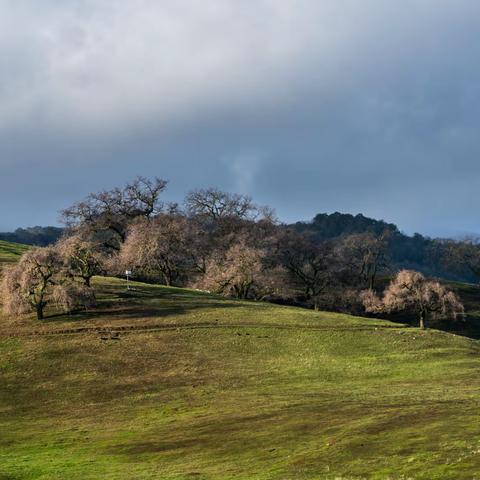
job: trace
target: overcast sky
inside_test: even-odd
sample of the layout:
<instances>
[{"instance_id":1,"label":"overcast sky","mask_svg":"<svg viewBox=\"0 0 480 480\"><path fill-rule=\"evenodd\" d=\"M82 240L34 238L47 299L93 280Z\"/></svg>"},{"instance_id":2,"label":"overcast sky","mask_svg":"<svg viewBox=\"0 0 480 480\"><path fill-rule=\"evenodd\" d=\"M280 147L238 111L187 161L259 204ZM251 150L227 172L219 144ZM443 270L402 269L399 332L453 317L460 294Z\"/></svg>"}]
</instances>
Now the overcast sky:
<instances>
[{"instance_id":1,"label":"overcast sky","mask_svg":"<svg viewBox=\"0 0 480 480\"><path fill-rule=\"evenodd\" d=\"M273 205L282 220L310 219L318 212L340 211L365 214L397 223L403 231L442 236L480 231L479 219L480 197L480 1L473 0L0 0L0 231L22 226L56 224L58 210L98 189L121 185L136 175L159 176L169 180L167 199L179 201L192 188L214 186L251 195L260 203Z\"/></svg>"}]
</instances>

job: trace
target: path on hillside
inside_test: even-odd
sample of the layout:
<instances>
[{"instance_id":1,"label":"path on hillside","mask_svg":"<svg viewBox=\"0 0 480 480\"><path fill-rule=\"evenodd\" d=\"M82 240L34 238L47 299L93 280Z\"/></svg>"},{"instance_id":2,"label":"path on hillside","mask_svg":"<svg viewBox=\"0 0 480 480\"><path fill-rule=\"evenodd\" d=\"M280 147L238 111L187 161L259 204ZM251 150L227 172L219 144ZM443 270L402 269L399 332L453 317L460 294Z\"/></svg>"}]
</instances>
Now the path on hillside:
<instances>
[{"instance_id":1,"label":"path on hillside","mask_svg":"<svg viewBox=\"0 0 480 480\"><path fill-rule=\"evenodd\" d=\"M25 331L9 332L0 332L0 338L44 336L76 335L93 333L100 335L113 335L164 331L196 329L215 329L219 328L230 329L241 328L270 329L286 329L295 330L302 329L318 331L358 331L387 330L406 329L411 327L404 325L377 325L367 326L363 325L357 326L326 326L304 325L261 324L240 323L232 324L222 324L216 323L165 324L127 325L121 325L117 326L111 325L103 326L79 327L62 329Z\"/></svg>"}]
</instances>

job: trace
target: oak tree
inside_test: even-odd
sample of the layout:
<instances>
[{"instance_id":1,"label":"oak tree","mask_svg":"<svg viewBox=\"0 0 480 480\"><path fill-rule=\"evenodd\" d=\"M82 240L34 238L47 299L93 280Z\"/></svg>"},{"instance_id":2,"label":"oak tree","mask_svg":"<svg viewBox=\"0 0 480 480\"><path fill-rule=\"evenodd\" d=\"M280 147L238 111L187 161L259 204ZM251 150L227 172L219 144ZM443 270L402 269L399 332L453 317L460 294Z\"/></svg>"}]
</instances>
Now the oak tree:
<instances>
[{"instance_id":1,"label":"oak tree","mask_svg":"<svg viewBox=\"0 0 480 480\"><path fill-rule=\"evenodd\" d=\"M402 270L395 277L385 291L382 298L377 297L372 290L365 291L362 296L366 311L374 313L390 313L396 311L412 311L417 315L420 328L423 329L427 327L431 319L455 319L464 315L464 308L455 294L436 281L428 280L419 272L408 270Z\"/></svg>"}]
</instances>

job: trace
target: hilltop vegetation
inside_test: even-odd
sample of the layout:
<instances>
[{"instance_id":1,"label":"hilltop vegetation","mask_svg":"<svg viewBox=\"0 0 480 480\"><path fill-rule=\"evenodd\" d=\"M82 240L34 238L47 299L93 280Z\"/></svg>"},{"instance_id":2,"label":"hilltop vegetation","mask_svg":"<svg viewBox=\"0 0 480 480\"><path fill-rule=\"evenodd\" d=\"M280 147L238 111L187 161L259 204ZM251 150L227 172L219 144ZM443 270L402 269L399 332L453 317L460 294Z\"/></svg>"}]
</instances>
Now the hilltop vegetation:
<instances>
[{"instance_id":1,"label":"hilltop vegetation","mask_svg":"<svg viewBox=\"0 0 480 480\"><path fill-rule=\"evenodd\" d=\"M62 211L60 216L67 227L62 238L52 246L33 249L22 256L18 266L5 270L0 288L4 312L15 315L35 310L39 320L43 320L45 307L53 303L68 312L95 304L95 292L90 286L90 280L94 274L121 275L127 270L138 279L168 285L193 287L223 295L244 299L267 300L279 303L357 314L401 311L406 314L415 313L423 327L434 321L463 319L464 309L455 292L413 271L398 272L390 256L392 236L400 233L392 225L367 219L362 216L353 217L334 215L333 225L327 226L325 236L341 233L334 238L320 239L317 231L302 231L277 223L272 208L254 203L250 197L222 191L216 188L198 189L188 193L182 206L163 202L161 198L167 186L167 181L157 177L153 179L138 177L123 187L93 193ZM480 247L474 243L448 244L448 261L475 274L480 272ZM420 280L421 302L430 304L426 308L413 299L416 293L410 288L389 289L390 297L376 295L376 289L383 287L378 278L395 275ZM318 216L310 227L330 221L331 217ZM333 232L336 223L349 225L354 229ZM363 233L353 233L360 228L368 229Z\"/></svg>"},{"instance_id":2,"label":"hilltop vegetation","mask_svg":"<svg viewBox=\"0 0 480 480\"><path fill-rule=\"evenodd\" d=\"M17 229L13 232L0 232L0 241L12 242L38 246L46 246L55 242L60 238L64 230L60 227L46 226L48 227L34 226L36 227L20 228Z\"/></svg>"},{"instance_id":3,"label":"hilltop vegetation","mask_svg":"<svg viewBox=\"0 0 480 480\"><path fill-rule=\"evenodd\" d=\"M479 280L477 269L480 262L480 249L477 244L477 239L473 238L457 241L445 239L433 239L417 233L411 236L404 233L395 224L367 217L361 214L354 215L336 212L331 214L319 213L310 221L300 221L287 226L303 234L308 234L319 243L352 235L367 234L379 237L388 232L387 245L387 253L392 266L397 269L405 268L418 270L427 275L432 275L447 279L474 282ZM46 246L55 243L65 232L64 228L50 226L44 227L37 226L26 228L19 228L12 232L6 232L0 233L0 240L38 246Z\"/></svg>"},{"instance_id":4,"label":"hilltop vegetation","mask_svg":"<svg viewBox=\"0 0 480 480\"><path fill-rule=\"evenodd\" d=\"M434 331L422 331L383 321L221 298L190 290L138 284L129 293L121 280L95 278L94 283L99 292L99 304L94 313L54 316L40 325L30 316L19 321L4 317L0 346L0 431L0 478L71 479L161 478L166 479L291 479L378 478L471 479L480 468L478 407L480 354L477 342Z\"/></svg>"},{"instance_id":5,"label":"hilltop vegetation","mask_svg":"<svg viewBox=\"0 0 480 480\"><path fill-rule=\"evenodd\" d=\"M311 221L295 223L289 226L299 232L309 234L319 243L329 240L361 234L369 234L375 237L385 236L385 250L392 270L406 269L416 269L427 275L440 277L445 279L472 282L478 282L480 278L480 249L477 238L468 238L461 241L457 241L446 239L433 239L417 233L411 236L404 233L394 224L366 217L362 214L354 215L336 212L331 214L321 213L316 215Z\"/></svg>"}]
</instances>

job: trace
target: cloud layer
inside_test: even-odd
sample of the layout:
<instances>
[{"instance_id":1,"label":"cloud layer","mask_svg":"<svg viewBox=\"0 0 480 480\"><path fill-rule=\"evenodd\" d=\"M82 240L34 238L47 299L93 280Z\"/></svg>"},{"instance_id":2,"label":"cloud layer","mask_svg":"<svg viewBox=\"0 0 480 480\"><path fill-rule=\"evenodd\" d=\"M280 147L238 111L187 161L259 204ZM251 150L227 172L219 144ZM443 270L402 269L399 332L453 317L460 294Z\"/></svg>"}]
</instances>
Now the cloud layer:
<instances>
[{"instance_id":1,"label":"cloud layer","mask_svg":"<svg viewBox=\"0 0 480 480\"><path fill-rule=\"evenodd\" d=\"M397 222L403 229L439 235L478 230L476 208L480 179L478 135L479 121L480 69L474 52L480 38L480 4L472 0L409 0L394 3L381 0L203 0L44 0L0 0L0 186L3 200L0 207L0 229L56 221L56 210L97 188L113 186L137 174L164 176L170 179L169 197L179 200L189 188L214 185L251 194L260 201L276 206L281 219L310 218L315 212L339 210L365 213Z\"/></svg>"}]
</instances>

